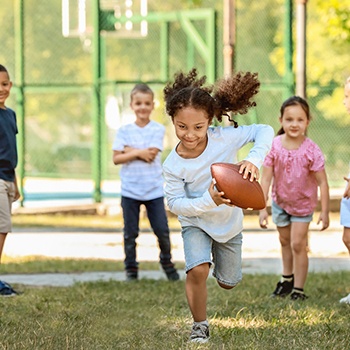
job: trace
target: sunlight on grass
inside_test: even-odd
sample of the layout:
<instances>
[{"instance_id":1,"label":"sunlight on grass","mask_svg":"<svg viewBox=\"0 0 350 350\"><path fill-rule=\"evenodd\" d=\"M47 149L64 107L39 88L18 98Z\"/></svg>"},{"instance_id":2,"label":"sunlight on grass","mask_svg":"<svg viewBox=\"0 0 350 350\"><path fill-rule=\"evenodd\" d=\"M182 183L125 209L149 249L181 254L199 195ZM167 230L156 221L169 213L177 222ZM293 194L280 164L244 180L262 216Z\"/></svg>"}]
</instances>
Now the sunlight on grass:
<instances>
[{"instance_id":1,"label":"sunlight on grass","mask_svg":"<svg viewBox=\"0 0 350 350\"><path fill-rule=\"evenodd\" d=\"M192 321L185 294L185 281L171 283L167 281L141 280L136 283L128 283L115 281L79 283L69 287L46 287L38 288L26 286L22 287L23 294L15 298L0 299L1 310L6 316L2 321L2 331L0 335L0 344L5 349L41 349L45 350L60 349L150 349L200 349L221 350L236 349L255 350L276 349L343 350L349 348L350 338L348 327L349 306L339 304L339 299L347 289L350 278L350 272L337 272L330 274L309 274L307 289L310 297L306 302L296 302L286 299L272 301L269 297L276 275L246 275L244 281L232 291L228 292L219 288L214 280L208 280L208 317L211 327L211 339L207 345L189 344L188 342Z\"/></svg>"},{"instance_id":2,"label":"sunlight on grass","mask_svg":"<svg viewBox=\"0 0 350 350\"><path fill-rule=\"evenodd\" d=\"M221 328L229 328L227 329L237 328L237 327L246 329L253 328L261 328L267 325L269 323L264 320L261 320L256 318L252 319L251 320L240 317L239 318L235 317L237 318L229 318L223 319L215 318L210 320L210 323Z\"/></svg>"}]
</instances>

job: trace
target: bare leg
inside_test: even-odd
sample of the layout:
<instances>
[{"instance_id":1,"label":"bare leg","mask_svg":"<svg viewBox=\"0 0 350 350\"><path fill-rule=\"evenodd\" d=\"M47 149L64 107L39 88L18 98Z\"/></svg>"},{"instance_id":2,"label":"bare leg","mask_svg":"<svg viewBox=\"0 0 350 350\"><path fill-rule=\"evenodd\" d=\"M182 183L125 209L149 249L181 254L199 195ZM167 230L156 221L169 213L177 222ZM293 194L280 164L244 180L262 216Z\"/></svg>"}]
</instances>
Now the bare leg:
<instances>
[{"instance_id":1,"label":"bare leg","mask_svg":"<svg viewBox=\"0 0 350 350\"><path fill-rule=\"evenodd\" d=\"M301 222L293 222L291 228L291 246L293 255L294 271L294 287L303 289L307 277L308 271L308 235L309 223Z\"/></svg>"},{"instance_id":2,"label":"bare leg","mask_svg":"<svg viewBox=\"0 0 350 350\"><path fill-rule=\"evenodd\" d=\"M345 227L344 225L343 237L343 241L349 252L350 255L350 227ZM348 295L340 300L340 303L343 303L350 304L350 294L348 294Z\"/></svg>"},{"instance_id":3,"label":"bare leg","mask_svg":"<svg viewBox=\"0 0 350 350\"><path fill-rule=\"evenodd\" d=\"M350 255L350 227L344 227L343 236L343 241L349 252Z\"/></svg>"},{"instance_id":4,"label":"bare leg","mask_svg":"<svg viewBox=\"0 0 350 350\"><path fill-rule=\"evenodd\" d=\"M0 233L0 263L1 261L2 253L3 249L7 234L5 233Z\"/></svg>"},{"instance_id":5,"label":"bare leg","mask_svg":"<svg viewBox=\"0 0 350 350\"><path fill-rule=\"evenodd\" d=\"M281 246L282 262L283 266L283 270L282 274L287 276L293 274L293 255L291 245L291 225L287 225L289 226L281 227L277 227L277 229L279 233L279 238Z\"/></svg>"},{"instance_id":6,"label":"bare leg","mask_svg":"<svg viewBox=\"0 0 350 350\"><path fill-rule=\"evenodd\" d=\"M206 314L207 292L207 288L206 283L209 273L209 264L205 263L197 266L192 269L187 273L186 282L186 293L187 299L193 318L195 322L200 322L206 320L207 315Z\"/></svg>"}]
</instances>

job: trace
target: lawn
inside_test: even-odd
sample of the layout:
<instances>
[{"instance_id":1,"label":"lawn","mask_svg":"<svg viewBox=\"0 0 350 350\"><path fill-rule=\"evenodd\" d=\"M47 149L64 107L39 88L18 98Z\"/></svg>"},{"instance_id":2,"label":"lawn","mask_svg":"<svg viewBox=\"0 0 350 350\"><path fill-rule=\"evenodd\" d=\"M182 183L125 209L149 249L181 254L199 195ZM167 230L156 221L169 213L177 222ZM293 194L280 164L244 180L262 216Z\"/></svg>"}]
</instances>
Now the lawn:
<instances>
[{"instance_id":1,"label":"lawn","mask_svg":"<svg viewBox=\"0 0 350 350\"><path fill-rule=\"evenodd\" d=\"M350 306L339 304L338 300L349 287L350 272L339 272L330 274L309 274L307 288L310 298L303 302L293 302L287 299L277 300L268 298L276 281L276 276L268 275L246 275L241 284L231 291L220 289L212 278L208 280L208 315L211 326L211 341L205 345L197 345L188 343L191 320L184 292L184 281L174 282L145 280L129 283L116 281L78 284L68 288L44 288L22 287L23 295L11 298L0 298L1 318L0 349L15 350L19 349L68 350L147 349L151 350L176 349L247 349L251 350L286 349L343 350L348 349L350 344L349 321Z\"/></svg>"},{"instance_id":2,"label":"lawn","mask_svg":"<svg viewBox=\"0 0 350 350\"><path fill-rule=\"evenodd\" d=\"M170 282L163 280L142 280L132 283L114 281L78 283L71 287L34 287L22 285L13 286L24 293L12 298L0 298L1 319L0 350L72 350L147 349L152 350L185 349L222 349L273 350L278 349L323 350L350 350L350 336L349 327L350 305L339 304L339 299L350 291L350 271L329 273L309 273L306 288L309 299L303 302L286 299L273 299L269 297L277 281L277 275L245 275L241 284L229 291L221 289L211 277L208 281L208 316L211 327L211 341L204 345L189 344L188 339L191 323L190 313L186 302L184 281ZM0 273L6 281L6 273L101 271L123 270L122 262L100 260L50 259L36 257L28 257L22 261L10 260L0 266ZM14 225L18 227L52 227L88 227L108 230L116 228L116 218L100 217L14 216ZM141 262L144 269L159 269L158 262Z\"/></svg>"}]
</instances>

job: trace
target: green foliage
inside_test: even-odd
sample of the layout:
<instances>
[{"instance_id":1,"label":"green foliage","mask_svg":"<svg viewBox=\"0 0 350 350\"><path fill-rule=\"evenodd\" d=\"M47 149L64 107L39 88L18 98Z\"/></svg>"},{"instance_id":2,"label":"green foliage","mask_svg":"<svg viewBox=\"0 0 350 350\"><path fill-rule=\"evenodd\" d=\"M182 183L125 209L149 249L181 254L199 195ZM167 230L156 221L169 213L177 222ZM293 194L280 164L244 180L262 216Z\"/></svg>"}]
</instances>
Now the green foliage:
<instances>
[{"instance_id":1,"label":"green foliage","mask_svg":"<svg viewBox=\"0 0 350 350\"><path fill-rule=\"evenodd\" d=\"M322 1L309 2L308 17L308 68L308 82L312 85L319 86L319 88L310 88L309 93L310 97L319 96L316 105L318 113L322 113L326 121L330 123L334 120L340 127L350 125L350 119L342 105L343 95L343 87L346 77L350 75L349 61L350 39L350 24L349 13L350 9L348 0L336 0L324 2Z\"/></svg>"},{"instance_id":2,"label":"green foliage","mask_svg":"<svg viewBox=\"0 0 350 350\"><path fill-rule=\"evenodd\" d=\"M84 349L88 350L123 349L145 350L164 349L223 349L270 350L282 348L318 350L343 350L348 348L350 337L348 330L349 306L340 304L338 300L345 294L350 273L337 272L330 274L310 274L307 289L311 298L303 302L293 302L287 299L277 300L268 298L277 276L267 275L246 275L240 285L229 291L220 289L212 278L208 282L208 316L211 327L211 340L204 346L188 343L191 319L184 292L184 281L177 282L142 280L134 283L116 282L81 283L68 288L45 288L20 287L24 294L13 298L0 298L0 305L2 312L0 343L2 348L14 350L25 349Z\"/></svg>"},{"instance_id":3,"label":"green foliage","mask_svg":"<svg viewBox=\"0 0 350 350\"><path fill-rule=\"evenodd\" d=\"M349 15L350 11L350 6L348 1L344 0L333 0L326 2L321 0L317 0L315 4L319 10L321 23L324 24L323 30L324 36L329 36L332 41L335 45L339 45L343 46L346 42L350 45L350 19Z\"/></svg>"}]
</instances>

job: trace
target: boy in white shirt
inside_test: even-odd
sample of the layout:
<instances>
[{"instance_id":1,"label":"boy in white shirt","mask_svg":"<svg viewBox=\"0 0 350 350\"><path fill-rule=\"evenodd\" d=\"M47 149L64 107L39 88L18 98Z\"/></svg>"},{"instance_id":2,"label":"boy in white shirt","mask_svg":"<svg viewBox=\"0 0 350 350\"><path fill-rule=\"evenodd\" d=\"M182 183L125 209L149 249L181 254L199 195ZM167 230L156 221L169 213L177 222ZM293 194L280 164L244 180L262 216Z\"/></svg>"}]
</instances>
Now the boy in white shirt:
<instances>
[{"instance_id":1,"label":"boy in white shirt","mask_svg":"<svg viewBox=\"0 0 350 350\"><path fill-rule=\"evenodd\" d=\"M124 244L126 277L128 281L137 280L138 276L138 263L136 259L136 240L139 234L139 225L140 205L145 205L149 221L154 232L158 239L160 250L160 263L169 280L178 280L179 276L171 260L171 247L169 229L164 204L164 193L161 160L160 154L163 148L163 141L166 127L149 119L154 107L154 93L146 84L137 84L131 92L131 100L130 105L136 116L136 122L121 127L117 133L113 145L113 161L115 165L123 164L120 172L121 182L121 203L123 211L124 227Z\"/></svg>"}]
</instances>

